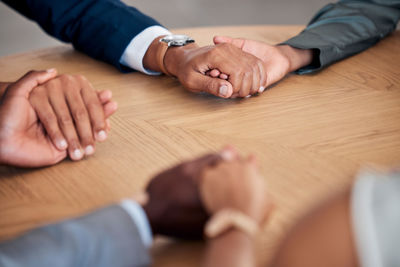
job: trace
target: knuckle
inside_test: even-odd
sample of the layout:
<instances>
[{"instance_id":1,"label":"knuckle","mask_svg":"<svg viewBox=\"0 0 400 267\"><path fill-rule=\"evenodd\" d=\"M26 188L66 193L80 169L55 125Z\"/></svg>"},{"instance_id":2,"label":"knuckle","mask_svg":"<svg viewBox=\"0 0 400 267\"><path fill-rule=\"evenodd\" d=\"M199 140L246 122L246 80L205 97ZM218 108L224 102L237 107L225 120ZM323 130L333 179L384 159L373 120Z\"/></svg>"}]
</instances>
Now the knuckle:
<instances>
[{"instance_id":1,"label":"knuckle","mask_svg":"<svg viewBox=\"0 0 400 267\"><path fill-rule=\"evenodd\" d=\"M44 115L42 119L44 124L48 126L54 126L56 122L56 119L54 115L50 113L48 113Z\"/></svg>"},{"instance_id":2,"label":"knuckle","mask_svg":"<svg viewBox=\"0 0 400 267\"><path fill-rule=\"evenodd\" d=\"M59 76L59 79L63 86L64 85L70 87L72 86L73 88L74 89L76 89L73 85L75 84L75 80L73 76L71 75L65 74L63 74ZM67 88L70 90L73 89L72 88Z\"/></svg>"},{"instance_id":3,"label":"knuckle","mask_svg":"<svg viewBox=\"0 0 400 267\"><path fill-rule=\"evenodd\" d=\"M80 74L77 74L73 76L78 80L83 81L87 81L86 77Z\"/></svg>"},{"instance_id":4,"label":"knuckle","mask_svg":"<svg viewBox=\"0 0 400 267\"><path fill-rule=\"evenodd\" d=\"M72 113L74 114L74 118L78 121L85 119L87 115L87 111L83 108L78 108Z\"/></svg>"},{"instance_id":5,"label":"knuckle","mask_svg":"<svg viewBox=\"0 0 400 267\"><path fill-rule=\"evenodd\" d=\"M60 125L64 126L68 126L72 124L73 124L72 118L67 114L64 114L59 117L59 121Z\"/></svg>"}]
</instances>

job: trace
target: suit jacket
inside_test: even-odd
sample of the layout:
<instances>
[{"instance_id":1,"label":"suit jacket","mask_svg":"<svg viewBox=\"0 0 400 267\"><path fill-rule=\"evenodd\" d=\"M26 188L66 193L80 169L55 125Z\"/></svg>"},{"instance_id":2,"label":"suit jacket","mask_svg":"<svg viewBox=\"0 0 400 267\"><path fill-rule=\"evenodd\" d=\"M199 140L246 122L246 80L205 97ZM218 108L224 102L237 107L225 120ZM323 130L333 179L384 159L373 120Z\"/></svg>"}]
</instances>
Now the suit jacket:
<instances>
[{"instance_id":1,"label":"suit jacket","mask_svg":"<svg viewBox=\"0 0 400 267\"><path fill-rule=\"evenodd\" d=\"M129 215L125 212L121 206L115 205L100 210L82 217L39 228L25 234L16 239L0 243L0 266L5 267L104 267L128 267L148 266L150 263L149 255L145 246L142 242L137 228Z\"/></svg>"},{"instance_id":2,"label":"suit jacket","mask_svg":"<svg viewBox=\"0 0 400 267\"><path fill-rule=\"evenodd\" d=\"M92 57L105 61L114 65L120 69L125 69L119 62L119 61L125 49L134 37L148 27L160 24L153 19L143 14L133 7L128 6L118 0L1 0L5 3L30 19L35 21L49 34L64 42L72 43L74 47Z\"/></svg>"},{"instance_id":3,"label":"suit jacket","mask_svg":"<svg viewBox=\"0 0 400 267\"><path fill-rule=\"evenodd\" d=\"M310 66L298 70L298 73L309 73L320 69L332 63L360 52L370 47L393 31L394 31L400 18L400 0L342 0L334 4L329 4L322 8L314 17L304 31L284 43L296 48L305 49L315 49L319 56L316 59Z\"/></svg>"}]
</instances>

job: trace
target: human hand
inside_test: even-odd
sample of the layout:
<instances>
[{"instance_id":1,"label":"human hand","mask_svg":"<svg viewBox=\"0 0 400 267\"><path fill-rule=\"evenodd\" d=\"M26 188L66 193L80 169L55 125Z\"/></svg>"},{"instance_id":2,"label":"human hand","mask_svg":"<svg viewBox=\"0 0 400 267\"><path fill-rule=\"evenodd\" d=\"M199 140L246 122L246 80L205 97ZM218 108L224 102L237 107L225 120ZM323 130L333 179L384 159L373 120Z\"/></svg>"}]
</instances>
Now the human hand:
<instances>
[{"instance_id":1,"label":"human hand","mask_svg":"<svg viewBox=\"0 0 400 267\"><path fill-rule=\"evenodd\" d=\"M215 36L213 40L216 45L226 43L231 44L243 50L243 51L251 54L262 60L265 64L266 78L266 87L267 87L279 81L289 73L307 65L311 64L313 56L312 50L297 49L287 45L271 45L261 42L252 40L219 36ZM215 69L208 74L212 77L219 77L223 79L226 78L226 73L219 69ZM263 89L258 92L262 94Z\"/></svg>"},{"instance_id":2,"label":"human hand","mask_svg":"<svg viewBox=\"0 0 400 267\"><path fill-rule=\"evenodd\" d=\"M263 87L266 81L264 66L263 62L255 56L244 52L240 49L231 44L223 44L215 46L198 47L198 45L193 43L180 47L169 47L164 57L164 67L170 74L178 78L185 88L193 92L206 92L224 98L228 98L234 94L243 97L257 93L261 87ZM157 53L160 38L156 38L150 46L145 55L143 61L145 68L157 71L162 71L157 64ZM229 75L225 79L213 78L204 74L213 69L217 69Z\"/></svg>"},{"instance_id":3,"label":"human hand","mask_svg":"<svg viewBox=\"0 0 400 267\"><path fill-rule=\"evenodd\" d=\"M212 166L221 161L222 157L218 154L210 154L197 159L185 162L176 166L157 175L151 180L146 189L147 201L142 201L142 204L151 225L154 234L159 234L188 239L191 238L201 238L203 234L203 228L209 216L205 210L199 195L198 183L203 169Z\"/></svg>"},{"instance_id":4,"label":"human hand","mask_svg":"<svg viewBox=\"0 0 400 267\"><path fill-rule=\"evenodd\" d=\"M106 141L109 126L107 120L117 109L117 104L111 100L111 91L103 91L101 94L96 92L90 83L84 76L78 75L70 75L62 74L34 88L30 94L29 100L43 126L54 145L61 151L68 149L69 157L73 160L79 160L86 156L92 155L95 151L95 141Z\"/></svg>"},{"instance_id":5,"label":"human hand","mask_svg":"<svg viewBox=\"0 0 400 267\"><path fill-rule=\"evenodd\" d=\"M51 141L45 133L43 127L38 121L36 114L28 100L31 90L37 86L55 77L57 74L55 70L50 70L46 71L31 71L14 83L10 83L0 101L0 163L24 167L36 167L54 164L60 161L66 157L66 152L58 150L51 142Z\"/></svg>"},{"instance_id":6,"label":"human hand","mask_svg":"<svg viewBox=\"0 0 400 267\"><path fill-rule=\"evenodd\" d=\"M272 201L266 189L266 186L263 178L259 172L254 156L251 156L245 159L240 156L233 150L234 157L228 161L221 161L214 165L205 168L202 174L200 184L200 195L206 210L209 214L214 214L221 210L230 209L240 211L255 220L258 224L262 224L268 216L272 207Z\"/></svg>"}]
</instances>

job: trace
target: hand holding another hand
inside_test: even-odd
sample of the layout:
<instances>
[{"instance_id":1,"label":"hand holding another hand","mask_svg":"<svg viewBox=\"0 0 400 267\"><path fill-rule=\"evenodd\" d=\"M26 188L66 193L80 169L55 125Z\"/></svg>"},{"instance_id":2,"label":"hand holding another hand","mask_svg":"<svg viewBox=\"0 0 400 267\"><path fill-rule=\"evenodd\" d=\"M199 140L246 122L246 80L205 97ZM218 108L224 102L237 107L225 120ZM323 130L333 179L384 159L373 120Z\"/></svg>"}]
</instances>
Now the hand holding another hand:
<instances>
[{"instance_id":1,"label":"hand holding another hand","mask_svg":"<svg viewBox=\"0 0 400 267\"><path fill-rule=\"evenodd\" d=\"M247 39L235 38L220 36L215 36L213 41L216 45L225 44L231 44L245 52L253 55L263 61L266 78L266 87L270 86L284 78L287 74L307 65L311 64L313 58L313 54L312 50L297 49L287 45L270 45L266 43ZM211 77L218 77L223 79L226 78L226 73L219 69L217 69L209 73Z\"/></svg>"},{"instance_id":2,"label":"hand holding another hand","mask_svg":"<svg viewBox=\"0 0 400 267\"><path fill-rule=\"evenodd\" d=\"M203 229L209 215L205 210L200 197L198 185L202 171L206 168L214 165L221 161L221 156L218 154L210 154L200 158L182 163L155 176L148 185L145 193L146 197L142 204L151 225L154 234L158 234L187 239L196 238L201 238L203 234Z\"/></svg>"},{"instance_id":3,"label":"hand holding another hand","mask_svg":"<svg viewBox=\"0 0 400 267\"><path fill-rule=\"evenodd\" d=\"M95 151L95 142L101 142L106 140L109 129L109 123L107 118L111 116L117 109L117 103L111 100L111 91L96 92L88 80L83 75L72 75L62 74L38 86L32 90L29 99L31 104L35 110L39 119L53 143L59 150L63 150L67 149L69 155L72 160L79 160L86 156L92 155Z\"/></svg>"},{"instance_id":4,"label":"hand holding another hand","mask_svg":"<svg viewBox=\"0 0 400 267\"><path fill-rule=\"evenodd\" d=\"M52 69L47 71L31 71L14 83L9 83L0 100L0 163L23 167L41 167L55 164L68 156L67 147L71 147L70 143L63 142L64 133L56 131L62 112L77 114L76 107L83 107L78 105L84 96L75 94L76 98L72 98L73 103L69 106L65 103L67 98L65 95L74 91L83 92L82 85L72 86L61 81L67 76L57 76L57 70ZM105 91L97 93L92 91L98 100L85 102L85 109L97 109L93 106L99 102L105 119L116 111L116 104L111 101L111 91ZM80 116L78 121L70 121L68 131L75 131L75 123L78 129L83 122L87 125L81 127L90 129L92 135L91 122L87 120L80 121ZM74 149L68 149L72 159L79 159L83 157L74 157ZM80 146L80 138L76 143ZM109 126L105 125L107 131Z\"/></svg>"},{"instance_id":5,"label":"hand holding another hand","mask_svg":"<svg viewBox=\"0 0 400 267\"><path fill-rule=\"evenodd\" d=\"M247 158L243 158L237 154L235 150L231 149L230 152L233 156L230 160L221 161L214 165L205 168L202 174L200 185L200 193L204 206L208 213L213 214L223 210L235 210L247 215L255 221L259 225L263 224L270 213L272 206L272 202L265 185L264 179L261 175L253 156Z\"/></svg>"},{"instance_id":6,"label":"hand holding another hand","mask_svg":"<svg viewBox=\"0 0 400 267\"><path fill-rule=\"evenodd\" d=\"M219 97L228 98L236 94L243 97L257 93L260 89L264 87L266 82L266 78L263 61L254 56L245 52L231 44L221 44L214 46L199 47L194 44L179 48L171 48L167 51L164 62L167 69L170 73L177 77L182 84L189 90L193 92L207 92ZM217 69L228 75L226 80L218 78L212 78L206 75L207 71Z\"/></svg>"}]
</instances>

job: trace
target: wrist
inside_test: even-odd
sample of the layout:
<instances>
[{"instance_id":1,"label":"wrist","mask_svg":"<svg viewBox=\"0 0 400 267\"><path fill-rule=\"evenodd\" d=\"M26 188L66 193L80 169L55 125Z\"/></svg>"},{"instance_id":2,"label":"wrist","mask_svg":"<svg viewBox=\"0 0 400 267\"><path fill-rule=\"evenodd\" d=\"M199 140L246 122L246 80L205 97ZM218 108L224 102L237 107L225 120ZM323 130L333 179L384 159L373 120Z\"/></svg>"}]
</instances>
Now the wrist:
<instances>
[{"instance_id":1,"label":"wrist","mask_svg":"<svg viewBox=\"0 0 400 267\"><path fill-rule=\"evenodd\" d=\"M194 49L198 48L198 44L192 43L184 46L174 47L169 47L167 51L166 52L164 59L164 65L167 71L172 75L176 77L178 76L179 70L179 65L184 61L188 54L188 53Z\"/></svg>"},{"instance_id":2,"label":"wrist","mask_svg":"<svg viewBox=\"0 0 400 267\"><path fill-rule=\"evenodd\" d=\"M150 201L146 202L148 203L142 205L142 207L145 213L151 228L153 235L154 236L158 234L159 233L157 224L158 220L157 218L159 217L157 214L157 210L156 210L150 205L149 204Z\"/></svg>"},{"instance_id":3,"label":"wrist","mask_svg":"<svg viewBox=\"0 0 400 267\"><path fill-rule=\"evenodd\" d=\"M287 59L289 63L289 72L292 72L297 70L303 67L311 64L313 60L313 50L311 49L300 49L292 47L288 45L278 45L277 47L280 51Z\"/></svg>"}]
</instances>

